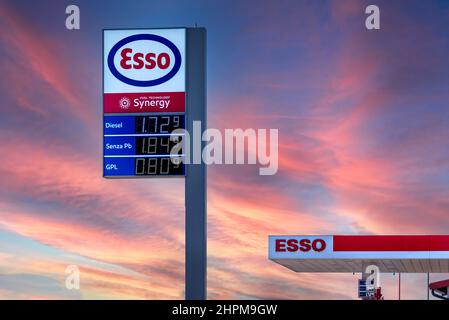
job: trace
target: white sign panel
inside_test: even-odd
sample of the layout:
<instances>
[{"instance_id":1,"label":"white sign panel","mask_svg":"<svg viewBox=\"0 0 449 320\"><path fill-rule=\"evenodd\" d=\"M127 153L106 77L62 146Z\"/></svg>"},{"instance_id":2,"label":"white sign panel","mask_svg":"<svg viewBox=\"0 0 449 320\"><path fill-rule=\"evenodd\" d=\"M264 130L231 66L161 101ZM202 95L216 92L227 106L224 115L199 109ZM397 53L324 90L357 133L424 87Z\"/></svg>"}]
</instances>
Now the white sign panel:
<instances>
[{"instance_id":1,"label":"white sign panel","mask_svg":"<svg viewBox=\"0 0 449 320\"><path fill-rule=\"evenodd\" d=\"M186 34L185 29L135 29L131 30L104 30L104 54L103 58L104 68L104 93L128 93L151 92L185 92L185 64Z\"/></svg>"},{"instance_id":2,"label":"white sign panel","mask_svg":"<svg viewBox=\"0 0 449 320\"><path fill-rule=\"evenodd\" d=\"M323 259L332 257L333 253L333 236L269 236L269 259Z\"/></svg>"}]
</instances>

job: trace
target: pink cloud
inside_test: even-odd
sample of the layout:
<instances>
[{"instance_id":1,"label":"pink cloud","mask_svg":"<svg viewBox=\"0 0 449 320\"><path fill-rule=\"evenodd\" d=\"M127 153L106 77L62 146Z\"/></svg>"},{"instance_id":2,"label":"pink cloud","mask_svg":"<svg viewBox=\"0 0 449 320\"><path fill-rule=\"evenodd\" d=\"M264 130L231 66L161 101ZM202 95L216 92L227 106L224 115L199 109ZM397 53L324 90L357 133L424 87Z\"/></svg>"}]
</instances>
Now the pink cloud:
<instances>
[{"instance_id":1,"label":"pink cloud","mask_svg":"<svg viewBox=\"0 0 449 320\"><path fill-rule=\"evenodd\" d=\"M20 15L6 6L0 7L0 16L6 25L3 27L9 31L0 33L0 39L3 44L11 53L15 60L14 63L22 67L26 65L25 69L32 71L35 75L48 84L54 92L64 99L69 106L65 108L67 112L72 113L81 120L92 127L96 125L95 120L92 116L92 109L91 105L84 96L75 90L76 82L70 79L70 73L66 69L67 62L58 54L59 50L48 50L59 46L54 40L35 29L29 22ZM16 75L12 72L12 77L20 79L20 83L10 83L14 85L9 87L15 91L21 105L28 109L33 108L22 96L24 91L19 90L19 84L23 86L31 81L21 75ZM36 84L34 82L26 87L29 87ZM50 92L49 97L53 96Z\"/></svg>"}]
</instances>

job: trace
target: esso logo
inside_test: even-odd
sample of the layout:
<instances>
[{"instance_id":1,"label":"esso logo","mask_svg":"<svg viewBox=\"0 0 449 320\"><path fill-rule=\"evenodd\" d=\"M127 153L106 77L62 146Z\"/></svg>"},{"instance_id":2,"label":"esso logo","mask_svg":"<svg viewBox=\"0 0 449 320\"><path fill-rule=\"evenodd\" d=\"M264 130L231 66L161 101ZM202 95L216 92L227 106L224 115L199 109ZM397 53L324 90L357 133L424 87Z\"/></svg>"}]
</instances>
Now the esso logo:
<instances>
[{"instance_id":1,"label":"esso logo","mask_svg":"<svg viewBox=\"0 0 449 320\"><path fill-rule=\"evenodd\" d=\"M154 34L137 34L125 38L116 43L111 49L108 55L107 62L110 71L117 79L132 86L147 87L159 85L173 78L179 70L181 66L181 55L179 49L172 42L165 38Z\"/></svg>"},{"instance_id":2,"label":"esso logo","mask_svg":"<svg viewBox=\"0 0 449 320\"><path fill-rule=\"evenodd\" d=\"M322 239L310 239L304 238L299 240L297 239L276 239L275 248L276 252L310 252L308 251L321 252L326 249L326 242Z\"/></svg>"},{"instance_id":3,"label":"esso logo","mask_svg":"<svg viewBox=\"0 0 449 320\"><path fill-rule=\"evenodd\" d=\"M147 69L153 69L156 67L163 70L168 68L170 64L170 56L167 52L163 52L157 55L154 53L150 52L146 54L138 52L134 53L132 48L123 48L120 53L120 66L124 69L141 69L145 67Z\"/></svg>"}]
</instances>

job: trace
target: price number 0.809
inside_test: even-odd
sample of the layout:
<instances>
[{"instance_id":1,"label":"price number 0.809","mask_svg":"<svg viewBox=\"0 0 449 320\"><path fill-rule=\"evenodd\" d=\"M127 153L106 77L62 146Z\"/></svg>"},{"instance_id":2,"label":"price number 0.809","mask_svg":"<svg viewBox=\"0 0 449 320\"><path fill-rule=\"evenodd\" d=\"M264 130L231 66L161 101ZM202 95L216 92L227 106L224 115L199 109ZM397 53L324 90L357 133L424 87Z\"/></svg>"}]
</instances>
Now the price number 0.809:
<instances>
[{"instance_id":1,"label":"price number 0.809","mask_svg":"<svg viewBox=\"0 0 449 320\"><path fill-rule=\"evenodd\" d=\"M181 157L148 157L146 158L136 158L135 169L135 175L183 175L183 163Z\"/></svg>"}]
</instances>

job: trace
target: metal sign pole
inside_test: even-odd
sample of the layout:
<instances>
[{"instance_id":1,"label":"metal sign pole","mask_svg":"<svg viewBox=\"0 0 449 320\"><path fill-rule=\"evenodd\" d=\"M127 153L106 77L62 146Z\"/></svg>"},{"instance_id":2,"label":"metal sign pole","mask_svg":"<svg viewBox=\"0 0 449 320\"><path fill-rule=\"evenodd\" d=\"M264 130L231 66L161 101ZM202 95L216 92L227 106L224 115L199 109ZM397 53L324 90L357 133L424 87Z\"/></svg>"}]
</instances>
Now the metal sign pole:
<instances>
[{"instance_id":1,"label":"metal sign pole","mask_svg":"<svg viewBox=\"0 0 449 320\"><path fill-rule=\"evenodd\" d=\"M186 164L185 191L185 206L186 210L185 225L185 248L186 252L185 267L185 300L203 300L207 298L206 289L207 248L206 244L207 234L206 224L207 212L207 199L206 190L207 186L206 167L204 163L192 164L194 159L200 157L205 143L201 142L191 141L190 146L190 164ZM186 55L187 62L186 67L186 98L187 102L186 111L186 129L190 136L194 137L194 121L201 121L201 127L200 138L206 127L206 28L187 28L186 33L187 40ZM198 145L194 145L200 143L201 147L198 151ZM199 154L194 154L192 150Z\"/></svg>"}]
</instances>

